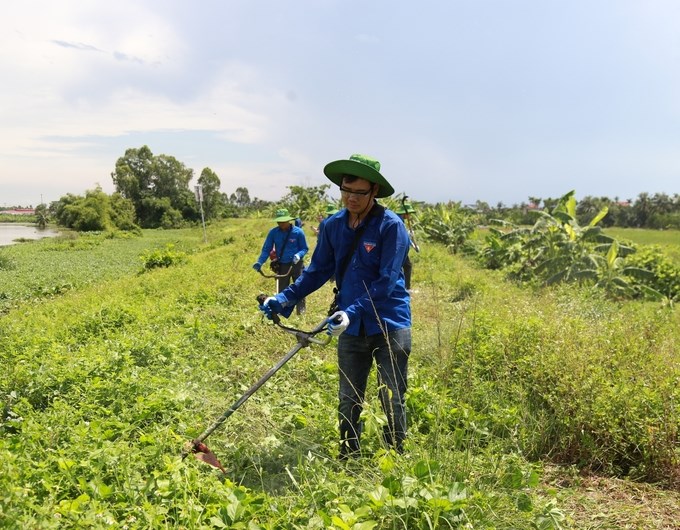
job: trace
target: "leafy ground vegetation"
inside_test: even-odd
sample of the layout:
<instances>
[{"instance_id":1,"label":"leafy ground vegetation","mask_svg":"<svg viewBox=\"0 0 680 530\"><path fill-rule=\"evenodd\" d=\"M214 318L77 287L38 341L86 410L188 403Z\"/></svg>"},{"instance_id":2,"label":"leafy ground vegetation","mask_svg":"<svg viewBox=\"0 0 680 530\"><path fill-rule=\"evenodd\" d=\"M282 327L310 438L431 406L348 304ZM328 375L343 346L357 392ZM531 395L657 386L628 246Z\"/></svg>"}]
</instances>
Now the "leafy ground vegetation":
<instances>
[{"instance_id":1,"label":"leafy ground vegetation","mask_svg":"<svg viewBox=\"0 0 680 530\"><path fill-rule=\"evenodd\" d=\"M19 303L33 302L92 284L96 284L137 273L144 265L142 253L151 258L152 253L160 249L164 254L168 244L177 247L176 252L189 251L203 242L202 234L189 228L170 231L158 230L145 230L143 238L138 234L126 232L67 232L60 236L44 240L28 241L0 248L0 314Z\"/></svg>"},{"instance_id":2,"label":"leafy ground vegetation","mask_svg":"<svg viewBox=\"0 0 680 530\"><path fill-rule=\"evenodd\" d=\"M262 320L254 299L259 292L271 292L273 285L249 268L271 222L239 218L211 228L206 246L200 230L149 232L125 240L94 235L93 249L74 250L58 240L18 244L1 272L6 304L0 320L0 527L13 528L236 528L429 529L433 528L556 529L679 529L680 318L673 308L652 301L611 301L600 291L564 284L537 289L510 284L501 271L484 270L439 244L421 244L422 251L414 256L414 344L409 381L410 434L406 454L398 456L381 449L378 433L385 421L371 388L365 412L365 456L349 463L337 462L336 402L337 382L334 346L304 348L206 441L225 466L227 474L180 454L184 443L197 436L294 344L294 338ZM307 330L322 320L332 296L329 285L308 298L308 313L288 323ZM79 270L69 289L54 291L64 275L48 273L64 260ZM24 268L33 263L42 291L32 288ZM96 264L116 260L114 268Z\"/></svg>"}]
</instances>

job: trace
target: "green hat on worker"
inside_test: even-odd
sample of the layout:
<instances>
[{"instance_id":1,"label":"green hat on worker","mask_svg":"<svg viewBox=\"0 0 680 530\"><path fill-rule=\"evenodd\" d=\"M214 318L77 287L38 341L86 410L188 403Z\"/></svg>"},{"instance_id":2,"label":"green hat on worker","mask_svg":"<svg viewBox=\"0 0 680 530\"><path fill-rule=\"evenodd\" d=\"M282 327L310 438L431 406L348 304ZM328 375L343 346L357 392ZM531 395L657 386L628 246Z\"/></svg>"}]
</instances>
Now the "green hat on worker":
<instances>
[{"instance_id":1,"label":"green hat on worker","mask_svg":"<svg viewBox=\"0 0 680 530\"><path fill-rule=\"evenodd\" d=\"M325 213L326 211L326 215L332 215L338 212L340 210L333 204L328 204L327 203Z\"/></svg>"},{"instance_id":2,"label":"green hat on worker","mask_svg":"<svg viewBox=\"0 0 680 530\"><path fill-rule=\"evenodd\" d=\"M348 159L338 160L328 163L324 168L324 174L336 185L341 186L344 175L348 175L358 177L380 186L376 198L388 197L394 193L394 189L380 173L380 162L366 155L358 154L353 154Z\"/></svg>"},{"instance_id":3,"label":"green hat on worker","mask_svg":"<svg viewBox=\"0 0 680 530\"><path fill-rule=\"evenodd\" d=\"M287 222L294 221L295 217L291 216L288 211L287 209L278 209L275 214L275 216L274 221L278 223L279 222Z\"/></svg>"},{"instance_id":4,"label":"green hat on worker","mask_svg":"<svg viewBox=\"0 0 680 530\"><path fill-rule=\"evenodd\" d=\"M402 202L394 212L400 215L415 213L415 210L409 202Z\"/></svg>"}]
</instances>

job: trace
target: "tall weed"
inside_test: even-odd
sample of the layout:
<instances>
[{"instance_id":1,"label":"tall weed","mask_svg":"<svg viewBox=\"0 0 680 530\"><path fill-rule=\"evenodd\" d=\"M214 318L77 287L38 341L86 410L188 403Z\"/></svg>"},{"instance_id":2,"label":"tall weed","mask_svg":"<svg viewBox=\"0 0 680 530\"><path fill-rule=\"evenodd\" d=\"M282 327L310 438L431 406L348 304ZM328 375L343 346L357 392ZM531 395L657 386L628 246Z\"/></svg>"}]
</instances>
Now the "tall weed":
<instances>
[{"instance_id":1,"label":"tall weed","mask_svg":"<svg viewBox=\"0 0 680 530\"><path fill-rule=\"evenodd\" d=\"M452 304L451 311L459 311L460 328L451 331L449 356L443 358L439 381L459 394L450 429L466 429L461 439L494 440L533 459L548 459L618 476L629 476L655 481L677 476L679 415L678 411L680 368L678 349L678 314L651 303L620 304L606 300L597 292L562 286L551 290L519 291L506 283L504 290L482 291L475 295L475 304Z\"/></svg>"}]
</instances>

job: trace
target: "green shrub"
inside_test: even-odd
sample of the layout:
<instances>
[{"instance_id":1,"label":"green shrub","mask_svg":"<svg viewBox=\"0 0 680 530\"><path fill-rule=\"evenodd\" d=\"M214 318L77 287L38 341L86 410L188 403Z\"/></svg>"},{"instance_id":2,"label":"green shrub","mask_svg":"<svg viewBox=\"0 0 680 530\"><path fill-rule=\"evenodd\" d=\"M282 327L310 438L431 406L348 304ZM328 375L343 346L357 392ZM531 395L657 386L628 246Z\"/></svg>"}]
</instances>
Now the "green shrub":
<instances>
[{"instance_id":1,"label":"green shrub","mask_svg":"<svg viewBox=\"0 0 680 530\"><path fill-rule=\"evenodd\" d=\"M648 286L662 294L669 300L673 302L680 300L680 266L676 265L670 258L668 258L658 246L652 246L643 248L634 254L627 257L626 262L632 266L640 268L651 272L652 275L639 280L639 284Z\"/></svg>"},{"instance_id":2,"label":"green shrub","mask_svg":"<svg viewBox=\"0 0 680 530\"><path fill-rule=\"evenodd\" d=\"M184 263L187 259L186 253L179 251L175 251L174 244L170 243L163 249L156 249L145 252L141 257L143 264L144 270L150 270L156 268L166 268L176 264Z\"/></svg>"},{"instance_id":3,"label":"green shrub","mask_svg":"<svg viewBox=\"0 0 680 530\"><path fill-rule=\"evenodd\" d=\"M677 407L680 397L677 352L672 331L677 320L673 312L650 305L644 308L638 304L618 307L611 302L584 292L580 295L564 286L535 301L540 311L515 301L512 305L513 314L502 317L502 311L476 310L473 324L458 337L454 359L459 361L445 372L453 374L452 385L462 389L467 410L464 418L482 432L507 441L508 448L517 447L531 458L575 465L582 469L655 481L671 478L679 463L677 447L680 431ZM459 413L453 428L464 426Z\"/></svg>"}]
</instances>

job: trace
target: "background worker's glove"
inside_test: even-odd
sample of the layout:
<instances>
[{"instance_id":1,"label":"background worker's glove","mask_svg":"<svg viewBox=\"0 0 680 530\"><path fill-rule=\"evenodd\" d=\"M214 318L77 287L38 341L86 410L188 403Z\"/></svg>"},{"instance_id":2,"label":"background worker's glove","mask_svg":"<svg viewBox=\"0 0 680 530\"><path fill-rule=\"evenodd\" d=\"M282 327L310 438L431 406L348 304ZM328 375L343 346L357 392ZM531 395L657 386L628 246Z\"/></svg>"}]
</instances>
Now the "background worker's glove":
<instances>
[{"instance_id":1,"label":"background worker's glove","mask_svg":"<svg viewBox=\"0 0 680 530\"><path fill-rule=\"evenodd\" d=\"M328 319L328 325L327 334L337 337L345 331L349 325L350 322L347 313L344 311L337 311L331 315Z\"/></svg>"},{"instance_id":2,"label":"background worker's glove","mask_svg":"<svg viewBox=\"0 0 680 530\"><path fill-rule=\"evenodd\" d=\"M253 269L259 272L260 271L262 266L259 262L255 262L252 266Z\"/></svg>"},{"instance_id":3,"label":"background worker's glove","mask_svg":"<svg viewBox=\"0 0 680 530\"><path fill-rule=\"evenodd\" d=\"M297 254L296 253L293 257L293 261L292 262L293 264L297 264L300 260L300 256Z\"/></svg>"}]
</instances>

